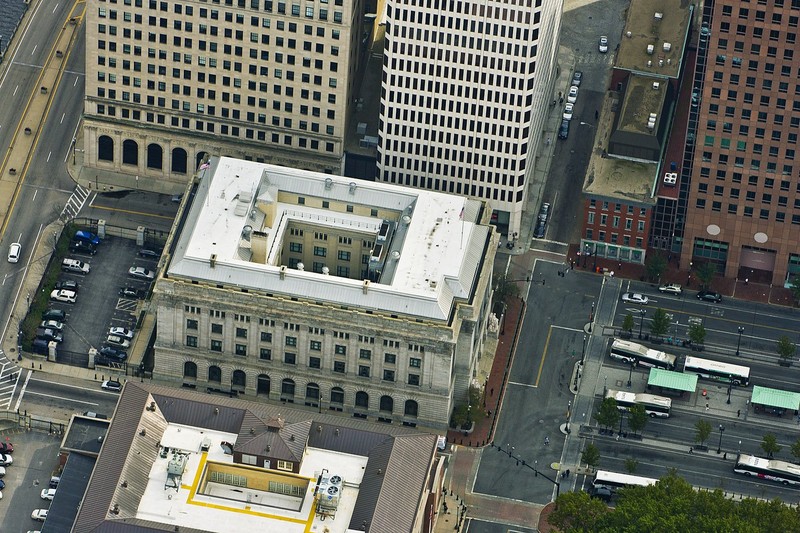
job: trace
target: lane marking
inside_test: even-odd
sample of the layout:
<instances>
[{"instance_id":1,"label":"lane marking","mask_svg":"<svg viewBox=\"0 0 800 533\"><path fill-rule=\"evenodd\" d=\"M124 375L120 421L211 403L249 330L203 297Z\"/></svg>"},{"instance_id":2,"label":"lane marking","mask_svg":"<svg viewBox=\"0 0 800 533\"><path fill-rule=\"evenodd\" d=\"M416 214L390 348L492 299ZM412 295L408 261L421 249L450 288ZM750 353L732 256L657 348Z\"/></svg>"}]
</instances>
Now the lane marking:
<instances>
[{"instance_id":1,"label":"lane marking","mask_svg":"<svg viewBox=\"0 0 800 533\"><path fill-rule=\"evenodd\" d=\"M20 393L13 412L18 412L23 397L26 391L27 386L30 379L33 373L32 371L28 371L28 373L26 377L25 382L20 390Z\"/></svg>"},{"instance_id":2,"label":"lane marking","mask_svg":"<svg viewBox=\"0 0 800 533\"><path fill-rule=\"evenodd\" d=\"M70 398L57 396L44 393L30 391L28 394L48 398L76 403L93 406L99 406L99 403L89 402L83 401Z\"/></svg>"}]
</instances>

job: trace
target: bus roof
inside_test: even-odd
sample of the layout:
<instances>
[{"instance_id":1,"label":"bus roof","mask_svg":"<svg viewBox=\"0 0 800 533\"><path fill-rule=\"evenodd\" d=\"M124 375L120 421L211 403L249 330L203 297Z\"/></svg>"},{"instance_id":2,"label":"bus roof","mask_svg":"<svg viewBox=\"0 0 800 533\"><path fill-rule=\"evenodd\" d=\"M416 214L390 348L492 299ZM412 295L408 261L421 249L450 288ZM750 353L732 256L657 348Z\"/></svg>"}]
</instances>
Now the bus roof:
<instances>
[{"instance_id":1,"label":"bus roof","mask_svg":"<svg viewBox=\"0 0 800 533\"><path fill-rule=\"evenodd\" d=\"M768 459L745 454L740 454L737 460L737 463L741 463L753 467L760 468L764 468L772 470L789 472L800 477L800 465L773 459Z\"/></svg>"},{"instance_id":2,"label":"bus roof","mask_svg":"<svg viewBox=\"0 0 800 533\"><path fill-rule=\"evenodd\" d=\"M655 360L664 361L674 366L676 360L676 356L659 350L654 349L629 341L619 339L615 339L612 344L611 350L618 349L625 350L639 354L640 356Z\"/></svg>"},{"instance_id":3,"label":"bus roof","mask_svg":"<svg viewBox=\"0 0 800 533\"><path fill-rule=\"evenodd\" d=\"M633 475L601 470L598 470L593 479L593 483L607 481L612 481L628 485L643 486L656 484L658 480L656 479Z\"/></svg>"},{"instance_id":4,"label":"bus roof","mask_svg":"<svg viewBox=\"0 0 800 533\"><path fill-rule=\"evenodd\" d=\"M750 373L750 369L749 367L710 360L692 356L686 356L684 364L684 368L688 366L693 367L702 366L721 373L730 373L736 375L745 376L749 377Z\"/></svg>"}]
</instances>

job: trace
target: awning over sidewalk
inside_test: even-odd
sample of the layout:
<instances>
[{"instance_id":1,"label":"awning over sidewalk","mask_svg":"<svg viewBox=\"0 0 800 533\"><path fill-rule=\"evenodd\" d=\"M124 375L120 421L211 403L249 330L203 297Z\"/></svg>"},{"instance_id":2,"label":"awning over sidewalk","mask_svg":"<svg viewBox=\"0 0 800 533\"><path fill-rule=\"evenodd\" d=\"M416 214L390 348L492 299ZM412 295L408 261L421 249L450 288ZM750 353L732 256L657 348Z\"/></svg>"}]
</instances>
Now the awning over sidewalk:
<instances>
[{"instance_id":1,"label":"awning over sidewalk","mask_svg":"<svg viewBox=\"0 0 800 533\"><path fill-rule=\"evenodd\" d=\"M698 376L695 374L687 374L656 368L651 368L648 380L648 386L655 386L682 391L694 392L696 388Z\"/></svg>"},{"instance_id":2,"label":"awning over sidewalk","mask_svg":"<svg viewBox=\"0 0 800 533\"><path fill-rule=\"evenodd\" d=\"M800 393L786 391L764 387L754 385L751 400L752 403L766 406L795 410L800 409Z\"/></svg>"}]
</instances>

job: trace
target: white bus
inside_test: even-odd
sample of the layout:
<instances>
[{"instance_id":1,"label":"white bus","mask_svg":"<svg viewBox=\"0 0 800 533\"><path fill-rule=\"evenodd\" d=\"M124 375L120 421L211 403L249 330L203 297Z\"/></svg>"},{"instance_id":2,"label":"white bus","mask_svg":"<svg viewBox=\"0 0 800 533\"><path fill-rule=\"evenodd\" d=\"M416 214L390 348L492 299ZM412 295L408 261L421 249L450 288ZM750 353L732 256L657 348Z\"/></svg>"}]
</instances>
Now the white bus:
<instances>
[{"instance_id":1,"label":"white bus","mask_svg":"<svg viewBox=\"0 0 800 533\"><path fill-rule=\"evenodd\" d=\"M696 374L701 378L725 382L731 382L735 385L748 386L750 381L750 367L725 363L691 356L687 356L684 363L684 372Z\"/></svg>"},{"instance_id":2,"label":"white bus","mask_svg":"<svg viewBox=\"0 0 800 533\"><path fill-rule=\"evenodd\" d=\"M618 409L623 410L628 410L635 405L643 405L648 416L666 418L670 416L671 402L670 398L644 393L635 393L610 389L606 393L606 398L613 398L616 400Z\"/></svg>"},{"instance_id":3,"label":"white bus","mask_svg":"<svg viewBox=\"0 0 800 533\"><path fill-rule=\"evenodd\" d=\"M594 489L605 488L613 492L620 488L635 486L646 486L655 485L658 479L649 478L627 474L624 474L601 470L598 470L594 477L592 483Z\"/></svg>"},{"instance_id":4,"label":"white bus","mask_svg":"<svg viewBox=\"0 0 800 533\"><path fill-rule=\"evenodd\" d=\"M800 465L778 460L768 459L758 457L744 454L739 454L734 469L735 473L783 483L785 485L800 485Z\"/></svg>"},{"instance_id":5,"label":"white bus","mask_svg":"<svg viewBox=\"0 0 800 533\"><path fill-rule=\"evenodd\" d=\"M635 363L640 366L653 367L669 370L674 370L676 365L676 356L672 355L629 341L619 339L615 339L612 344L610 352L610 358L630 364Z\"/></svg>"}]
</instances>

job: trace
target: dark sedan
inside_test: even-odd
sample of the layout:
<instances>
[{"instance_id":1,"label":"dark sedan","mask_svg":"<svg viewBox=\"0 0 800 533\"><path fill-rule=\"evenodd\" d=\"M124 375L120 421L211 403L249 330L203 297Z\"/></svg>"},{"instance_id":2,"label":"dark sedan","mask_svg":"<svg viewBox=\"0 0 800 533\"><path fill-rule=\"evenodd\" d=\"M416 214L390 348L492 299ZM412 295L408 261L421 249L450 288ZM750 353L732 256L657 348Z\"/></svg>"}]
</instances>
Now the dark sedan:
<instances>
[{"instance_id":1,"label":"dark sedan","mask_svg":"<svg viewBox=\"0 0 800 533\"><path fill-rule=\"evenodd\" d=\"M712 302L719 303L722 299L722 294L712 291L708 291L704 290L697 293L697 297L699 300Z\"/></svg>"}]
</instances>

